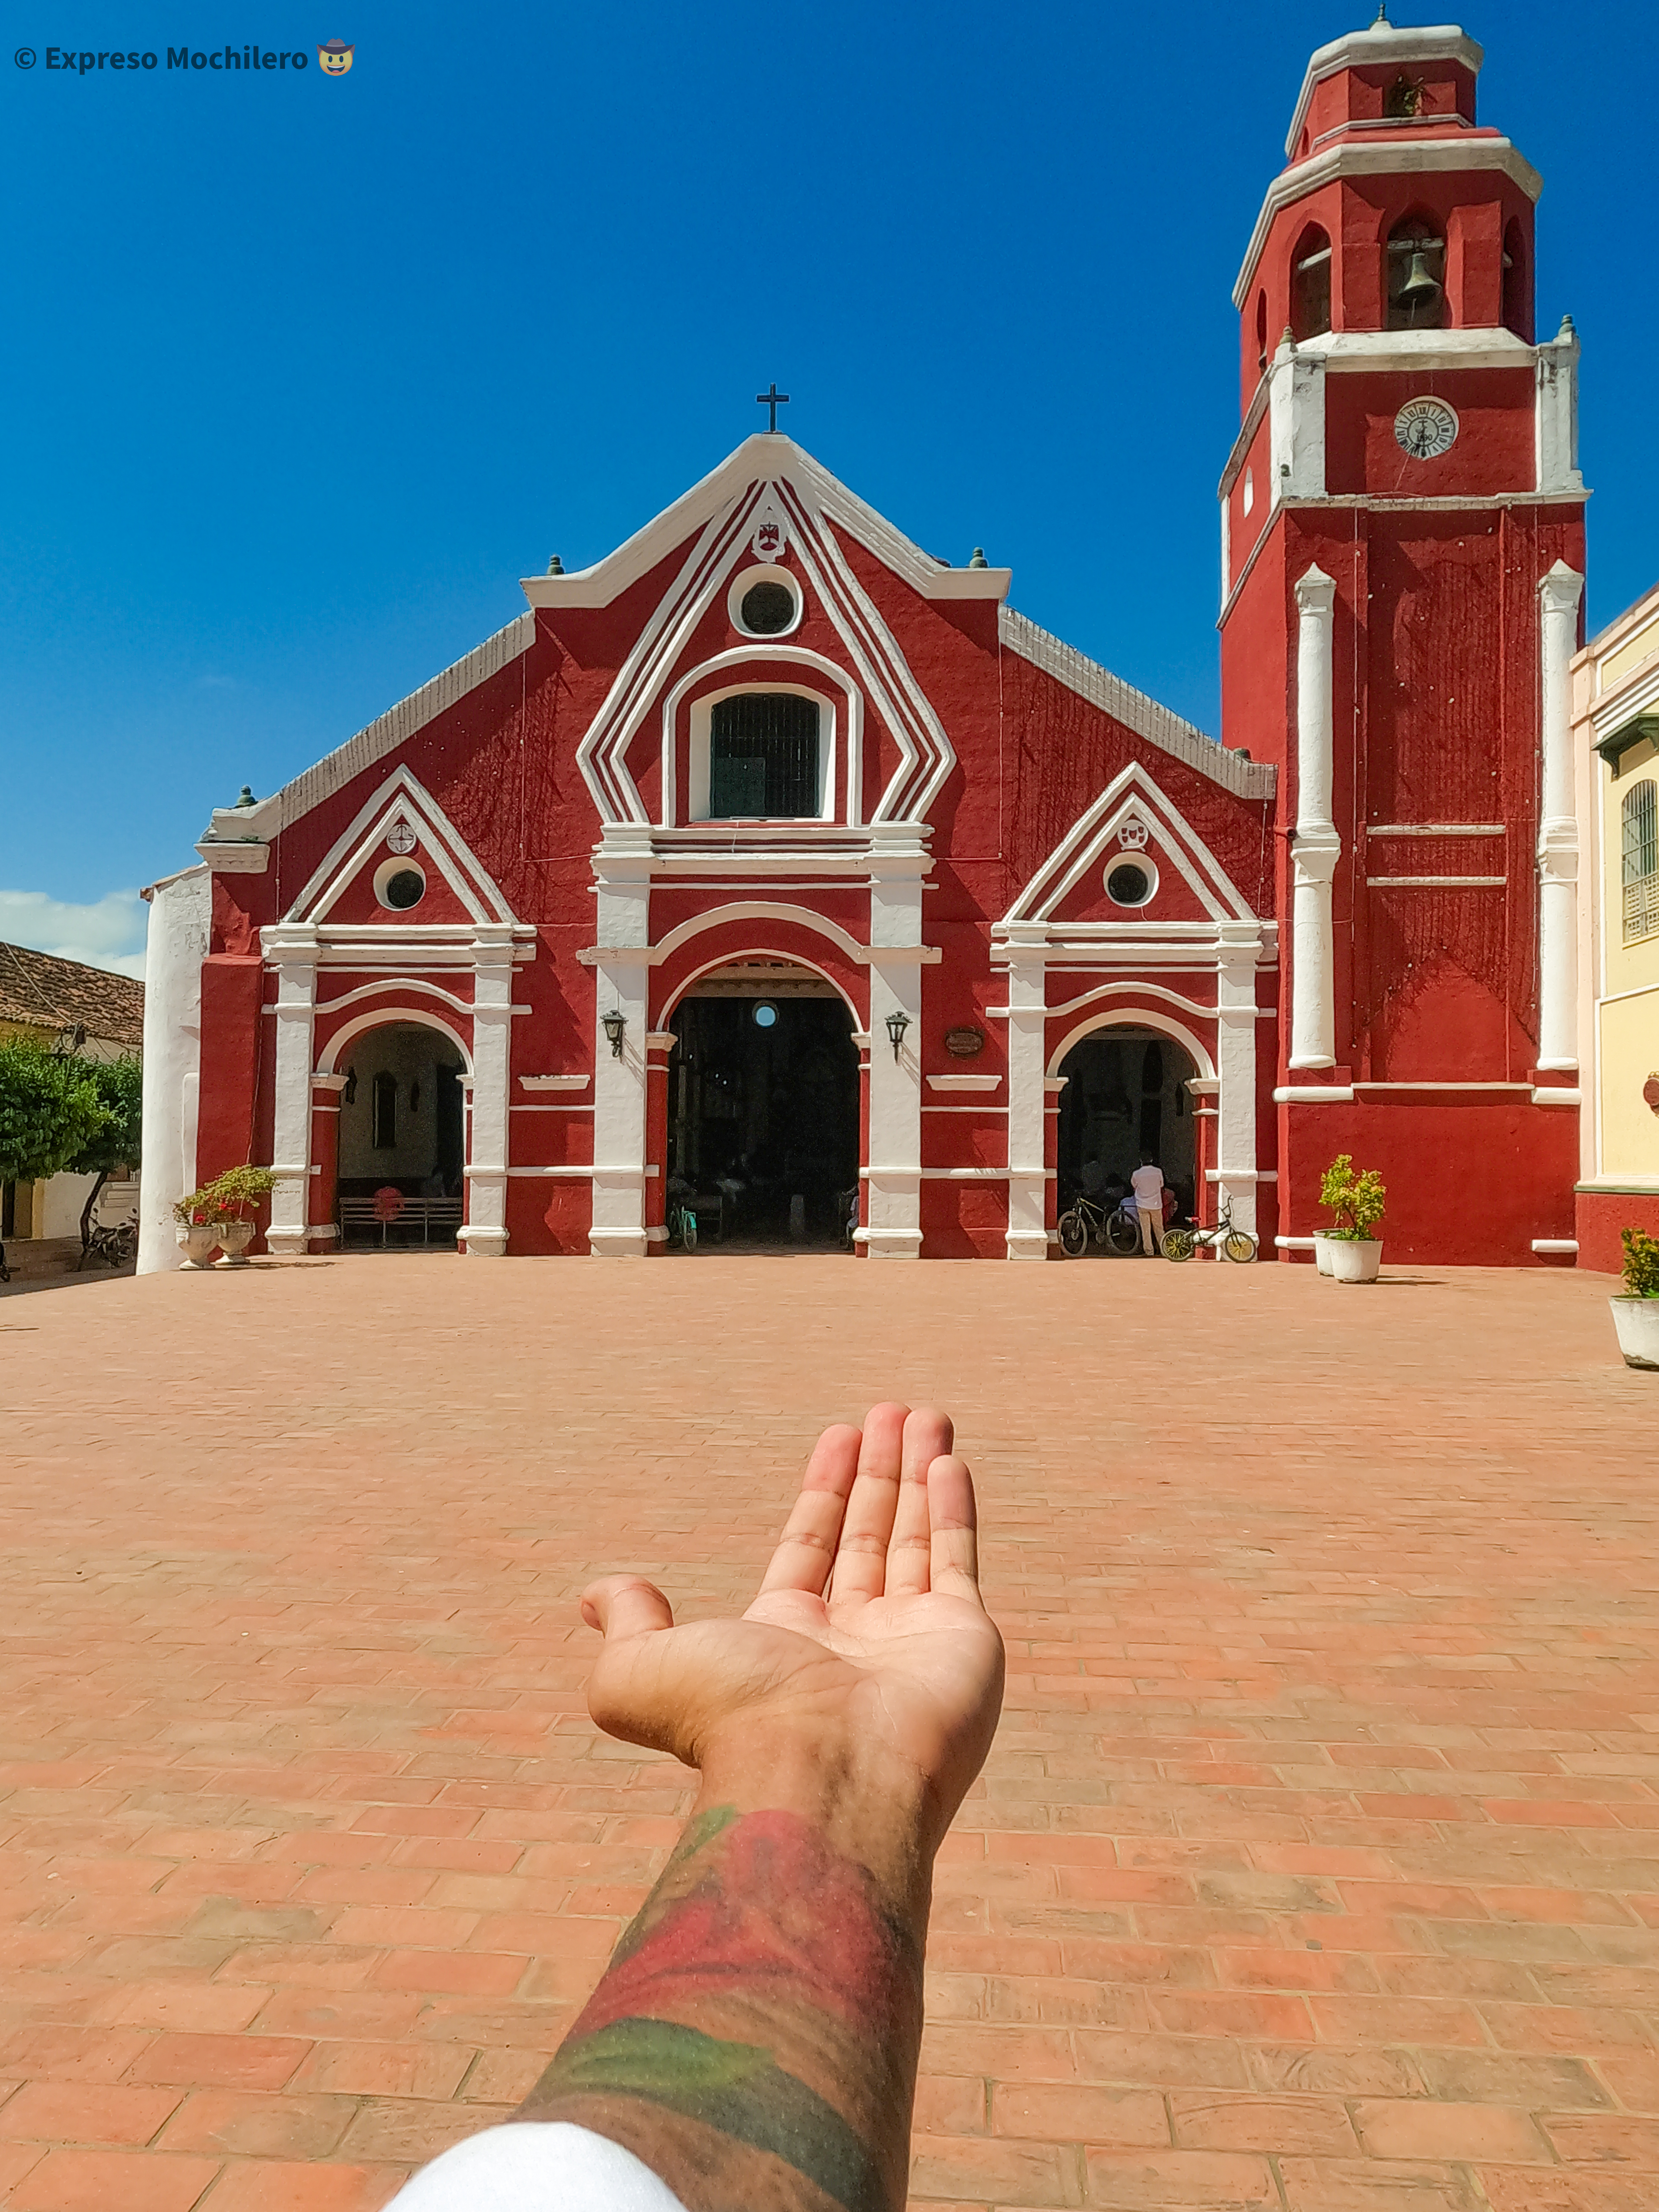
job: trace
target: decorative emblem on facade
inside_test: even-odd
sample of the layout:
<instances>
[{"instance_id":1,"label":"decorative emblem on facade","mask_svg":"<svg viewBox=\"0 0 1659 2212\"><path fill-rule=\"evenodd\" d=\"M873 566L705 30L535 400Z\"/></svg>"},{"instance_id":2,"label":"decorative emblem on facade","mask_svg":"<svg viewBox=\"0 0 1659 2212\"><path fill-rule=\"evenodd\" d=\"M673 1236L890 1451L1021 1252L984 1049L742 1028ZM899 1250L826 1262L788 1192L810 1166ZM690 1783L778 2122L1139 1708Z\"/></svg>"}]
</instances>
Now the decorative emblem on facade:
<instances>
[{"instance_id":1,"label":"decorative emblem on facade","mask_svg":"<svg viewBox=\"0 0 1659 2212\"><path fill-rule=\"evenodd\" d=\"M387 848L395 854L406 855L415 851L418 842L415 832L407 821L400 819L391 826L385 841Z\"/></svg>"},{"instance_id":2,"label":"decorative emblem on facade","mask_svg":"<svg viewBox=\"0 0 1659 2212\"><path fill-rule=\"evenodd\" d=\"M1394 434L1400 447L1410 457L1426 460L1438 458L1450 449L1458 435L1459 423L1456 412L1447 403L1437 398L1424 398L1408 401L1396 414Z\"/></svg>"},{"instance_id":3,"label":"decorative emblem on facade","mask_svg":"<svg viewBox=\"0 0 1659 2212\"><path fill-rule=\"evenodd\" d=\"M944 1042L948 1052L954 1057L966 1059L978 1056L983 1050L986 1041L984 1032L976 1026L962 1026L951 1029L946 1032Z\"/></svg>"},{"instance_id":4,"label":"decorative emblem on facade","mask_svg":"<svg viewBox=\"0 0 1659 2212\"><path fill-rule=\"evenodd\" d=\"M1659 1071L1650 1072L1643 1087L1643 1098L1656 1115L1659 1115Z\"/></svg>"},{"instance_id":5,"label":"decorative emblem on facade","mask_svg":"<svg viewBox=\"0 0 1659 2212\"><path fill-rule=\"evenodd\" d=\"M763 501L756 511L756 524L751 540L751 549L756 559L765 563L775 563L781 560L787 545L787 532L783 516L772 501L769 498Z\"/></svg>"},{"instance_id":6,"label":"decorative emblem on facade","mask_svg":"<svg viewBox=\"0 0 1659 2212\"><path fill-rule=\"evenodd\" d=\"M1137 851L1145 849L1149 841L1149 829L1146 823L1135 818L1123 823L1118 832L1118 842L1122 849Z\"/></svg>"}]
</instances>

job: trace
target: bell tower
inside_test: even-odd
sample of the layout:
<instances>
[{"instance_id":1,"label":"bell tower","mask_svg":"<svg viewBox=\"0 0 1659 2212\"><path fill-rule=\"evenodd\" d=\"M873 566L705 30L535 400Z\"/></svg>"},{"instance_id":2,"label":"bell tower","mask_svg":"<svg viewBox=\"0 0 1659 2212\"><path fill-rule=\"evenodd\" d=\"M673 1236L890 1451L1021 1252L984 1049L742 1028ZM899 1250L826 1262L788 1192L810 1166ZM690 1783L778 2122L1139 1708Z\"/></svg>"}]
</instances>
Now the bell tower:
<instances>
[{"instance_id":1,"label":"bell tower","mask_svg":"<svg viewBox=\"0 0 1659 2212\"><path fill-rule=\"evenodd\" d=\"M1576 872L1566 669L1582 634L1584 489L1577 465L1577 340L1570 320L1542 343L1534 331L1534 212L1541 179L1507 137L1476 119L1480 48L1456 26L1399 29L1380 18L1314 52L1232 295L1241 318L1241 428L1221 479L1223 732L1226 744L1280 766L1276 886L1283 994L1277 1084L1279 1249L1300 1258L1316 1226L1320 1172L1338 1152L1382 1170L1390 1199L1384 1234L1394 1257L1448 1263L1570 1261L1577 1164Z\"/></svg>"}]
</instances>

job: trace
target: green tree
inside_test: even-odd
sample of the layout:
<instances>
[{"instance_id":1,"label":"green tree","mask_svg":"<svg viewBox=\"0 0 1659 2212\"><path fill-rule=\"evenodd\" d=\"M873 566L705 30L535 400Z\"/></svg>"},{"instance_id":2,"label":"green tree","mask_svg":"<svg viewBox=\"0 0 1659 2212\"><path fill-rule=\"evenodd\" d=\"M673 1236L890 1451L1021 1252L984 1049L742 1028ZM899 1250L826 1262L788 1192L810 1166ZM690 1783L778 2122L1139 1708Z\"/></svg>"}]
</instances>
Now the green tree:
<instances>
[{"instance_id":1,"label":"green tree","mask_svg":"<svg viewBox=\"0 0 1659 2212\"><path fill-rule=\"evenodd\" d=\"M0 1038L0 1182L44 1180L63 1170L83 1155L90 1153L118 1120L115 1109L105 1103L93 1063L57 1053L29 1037Z\"/></svg>"},{"instance_id":2,"label":"green tree","mask_svg":"<svg viewBox=\"0 0 1659 2212\"><path fill-rule=\"evenodd\" d=\"M85 1202L81 1218L82 1248L88 1243L97 1200L114 1169L120 1164L136 1170L140 1161L142 1079L141 1060L135 1055L126 1055L112 1061L84 1061L78 1063L93 1082L100 1103L112 1118L66 1164L68 1172L94 1175L97 1179Z\"/></svg>"}]
</instances>

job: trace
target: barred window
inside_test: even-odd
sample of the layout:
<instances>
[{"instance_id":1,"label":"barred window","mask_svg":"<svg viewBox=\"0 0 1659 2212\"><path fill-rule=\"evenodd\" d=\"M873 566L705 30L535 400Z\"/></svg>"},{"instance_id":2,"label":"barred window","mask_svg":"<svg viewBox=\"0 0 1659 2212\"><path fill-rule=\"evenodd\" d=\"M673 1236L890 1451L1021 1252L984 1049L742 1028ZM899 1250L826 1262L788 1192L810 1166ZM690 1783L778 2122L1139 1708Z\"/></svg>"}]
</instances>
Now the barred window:
<instances>
[{"instance_id":1,"label":"barred window","mask_svg":"<svg viewBox=\"0 0 1659 2212\"><path fill-rule=\"evenodd\" d=\"M709 816L713 818L813 817L820 812L820 707L815 701L793 694L744 693L716 702L711 715Z\"/></svg>"},{"instance_id":2,"label":"barred window","mask_svg":"<svg viewBox=\"0 0 1659 2212\"><path fill-rule=\"evenodd\" d=\"M1626 943L1659 934L1659 787L1650 777L1634 784L1623 798L1621 811L1623 934Z\"/></svg>"}]
</instances>

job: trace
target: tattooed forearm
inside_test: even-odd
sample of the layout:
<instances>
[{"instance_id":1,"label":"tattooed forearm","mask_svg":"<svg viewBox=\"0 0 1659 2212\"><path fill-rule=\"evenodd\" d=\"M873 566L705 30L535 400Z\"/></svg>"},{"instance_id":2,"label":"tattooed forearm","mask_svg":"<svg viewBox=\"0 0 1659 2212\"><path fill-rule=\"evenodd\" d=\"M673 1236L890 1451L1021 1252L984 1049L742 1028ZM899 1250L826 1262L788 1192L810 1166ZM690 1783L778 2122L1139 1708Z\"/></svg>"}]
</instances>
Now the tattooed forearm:
<instances>
[{"instance_id":1,"label":"tattooed forearm","mask_svg":"<svg viewBox=\"0 0 1659 2212\"><path fill-rule=\"evenodd\" d=\"M793 1812L715 1808L693 1819L646 1905L622 1938L604 1978L518 2116L580 2121L623 2140L698 2212L777 2206L802 2212L894 2212L904 2198L904 2159L921 2021L921 1927L911 1899L885 1898L866 1867L837 1853L817 1827Z\"/></svg>"}]
</instances>

